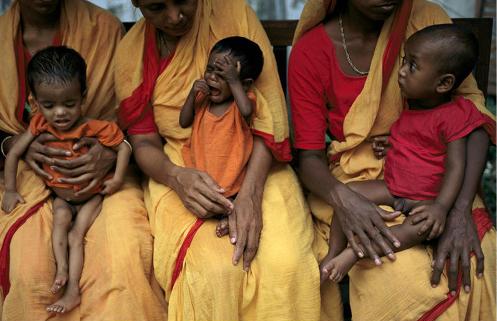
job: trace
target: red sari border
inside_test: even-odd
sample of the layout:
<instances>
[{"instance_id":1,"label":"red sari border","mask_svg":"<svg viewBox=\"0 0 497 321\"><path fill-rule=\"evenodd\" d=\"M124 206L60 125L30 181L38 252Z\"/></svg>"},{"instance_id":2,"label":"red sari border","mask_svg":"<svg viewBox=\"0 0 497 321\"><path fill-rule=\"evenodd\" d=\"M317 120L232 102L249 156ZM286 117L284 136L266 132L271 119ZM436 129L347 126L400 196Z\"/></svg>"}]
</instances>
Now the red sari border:
<instances>
[{"instance_id":1,"label":"red sari border","mask_svg":"<svg viewBox=\"0 0 497 321\"><path fill-rule=\"evenodd\" d=\"M33 215L38 211L45 202L45 200L43 200L38 203L32 207L11 226L7 232L2 244L0 251L0 287L2 291L4 299L9 292L10 288L9 272L10 256L10 244L12 239L14 235L21 226Z\"/></svg>"},{"instance_id":2,"label":"red sari border","mask_svg":"<svg viewBox=\"0 0 497 321\"><path fill-rule=\"evenodd\" d=\"M191 244L195 235L204 222L204 220L198 218L190 229L181 246L177 257L175 262L175 266L173 272L171 280L171 289L173 289L174 285L180 274L183 268L184 259Z\"/></svg>"}]
</instances>

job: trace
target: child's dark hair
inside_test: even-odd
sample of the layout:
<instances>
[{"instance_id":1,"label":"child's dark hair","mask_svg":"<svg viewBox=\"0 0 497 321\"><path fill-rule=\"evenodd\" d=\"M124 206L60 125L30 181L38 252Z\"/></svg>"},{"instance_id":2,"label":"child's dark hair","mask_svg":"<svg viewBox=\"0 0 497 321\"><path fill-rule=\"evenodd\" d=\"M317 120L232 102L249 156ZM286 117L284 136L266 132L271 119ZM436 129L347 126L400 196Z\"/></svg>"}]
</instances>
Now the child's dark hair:
<instances>
[{"instance_id":1,"label":"child's dark hair","mask_svg":"<svg viewBox=\"0 0 497 321\"><path fill-rule=\"evenodd\" d=\"M453 89L456 89L461 83L472 71L478 59L478 41L475 35L468 29L462 26L453 24L440 24L427 27L415 33L412 37L414 39L421 39L429 41L430 45L435 45L437 49L433 58L436 59L439 72L444 73L449 73L455 75L455 81Z\"/></svg>"},{"instance_id":2,"label":"child's dark hair","mask_svg":"<svg viewBox=\"0 0 497 321\"><path fill-rule=\"evenodd\" d=\"M32 58L28 65L27 72L28 83L32 93L36 98L35 85L40 83L57 84L69 84L73 79L77 78L80 84L81 94L85 93L86 89L86 63L79 53L73 49L63 46L51 46L37 52Z\"/></svg>"},{"instance_id":3,"label":"child's dark hair","mask_svg":"<svg viewBox=\"0 0 497 321\"><path fill-rule=\"evenodd\" d=\"M239 61L241 66L240 75L241 80L249 78L256 80L260 74L262 70L264 62L263 54L259 46L254 42L246 38L238 36L225 38L217 42L211 50L211 54L214 52L227 52L235 59Z\"/></svg>"}]
</instances>

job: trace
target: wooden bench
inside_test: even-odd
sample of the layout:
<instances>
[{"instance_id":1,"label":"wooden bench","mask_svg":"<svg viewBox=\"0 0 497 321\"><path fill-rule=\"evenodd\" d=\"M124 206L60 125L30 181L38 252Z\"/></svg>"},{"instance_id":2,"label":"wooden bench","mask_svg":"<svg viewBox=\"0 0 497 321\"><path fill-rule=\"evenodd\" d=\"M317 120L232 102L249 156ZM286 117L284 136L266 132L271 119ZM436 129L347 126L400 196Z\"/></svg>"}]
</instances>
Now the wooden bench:
<instances>
[{"instance_id":1,"label":"wooden bench","mask_svg":"<svg viewBox=\"0 0 497 321\"><path fill-rule=\"evenodd\" d=\"M489 66L491 50L492 28L493 22L491 18L459 18L453 19L454 23L462 25L470 29L476 36L479 41L479 51L480 55L479 60L474 71L474 75L479 87L486 97L487 91L489 70ZM282 85L286 93L287 79L287 61L288 53L287 48L292 45L294 31L297 25L298 20L264 20L262 24L273 46L274 53L276 57L280 77Z\"/></svg>"}]
</instances>

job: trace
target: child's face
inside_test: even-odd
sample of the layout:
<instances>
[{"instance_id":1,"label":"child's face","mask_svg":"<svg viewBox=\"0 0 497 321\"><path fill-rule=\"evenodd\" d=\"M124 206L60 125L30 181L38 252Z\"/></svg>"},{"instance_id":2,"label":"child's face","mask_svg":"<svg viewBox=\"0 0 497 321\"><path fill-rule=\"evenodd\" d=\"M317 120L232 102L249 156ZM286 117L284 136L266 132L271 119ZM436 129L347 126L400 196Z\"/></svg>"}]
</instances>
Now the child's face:
<instances>
[{"instance_id":1,"label":"child's face","mask_svg":"<svg viewBox=\"0 0 497 321\"><path fill-rule=\"evenodd\" d=\"M42 82L35 85L36 98L34 98L34 101L49 124L59 131L66 131L72 128L72 126L81 118L81 106L83 102L83 94L82 96L79 80L75 78L68 84L50 83Z\"/></svg>"},{"instance_id":2,"label":"child's face","mask_svg":"<svg viewBox=\"0 0 497 321\"><path fill-rule=\"evenodd\" d=\"M436 51L430 44L424 41L408 40L405 46L405 55L398 73L398 82L403 96L408 99L429 99L439 96L436 90L439 83L440 75L436 66L434 54Z\"/></svg>"},{"instance_id":3,"label":"child's face","mask_svg":"<svg viewBox=\"0 0 497 321\"><path fill-rule=\"evenodd\" d=\"M209 87L210 91L209 97L211 101L215 103L219 103L223 102L232 97L232 92L227 82L217 73L221 70L215 66L215 61L223 59L223 57L228 54L224 52L213 52L210 56L204 75L204 79Z\"/></svg>"}]
</instances>

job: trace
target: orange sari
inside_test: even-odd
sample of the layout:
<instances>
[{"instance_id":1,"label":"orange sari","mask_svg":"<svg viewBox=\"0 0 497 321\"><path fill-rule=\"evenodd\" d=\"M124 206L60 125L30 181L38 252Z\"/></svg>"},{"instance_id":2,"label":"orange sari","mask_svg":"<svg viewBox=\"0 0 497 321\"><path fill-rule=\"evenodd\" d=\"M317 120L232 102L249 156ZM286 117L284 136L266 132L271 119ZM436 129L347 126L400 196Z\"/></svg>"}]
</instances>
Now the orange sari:
<instances>
[{"instance_id":1,"label":"orange sari","mask_svg":"<svg viewBox=\"0 0 497 321\"><path fill-rule=\"evenodd\" d=\"M0 212L0 320L62 320L66 321L87 320L165 320L166 313L151 285L154 280L152 270L152 239L143 201L143 193L133 176L129 175L122 190L104 200L101 212L85 237L85 260L80 282L81 305L68 313L56 316L47 312L46 307L56 301L58 297L49 291L56 269L51 243L52 223L52 203L49 190L44 183L22 160L17 173L18 190L26 201L9 214ZM82 112L91 118L110 119L114 114L115 102L113 72L113 55L123 32L121 23L106 11L82 0L61 0L60 40L62 44L75 48L85 58L88 68L88 95ZM2 79L0 83L0 130L14 135L26 131L19 110L24 107L20 87L25 86L23 58L16 53L24 51L16 45L16 39L20 39L20 7L15 1L12 6L0 19L0 46L2 54ZM4 184L0 181L0 192L3 196Z\"/></svg>"}]
</instances>

